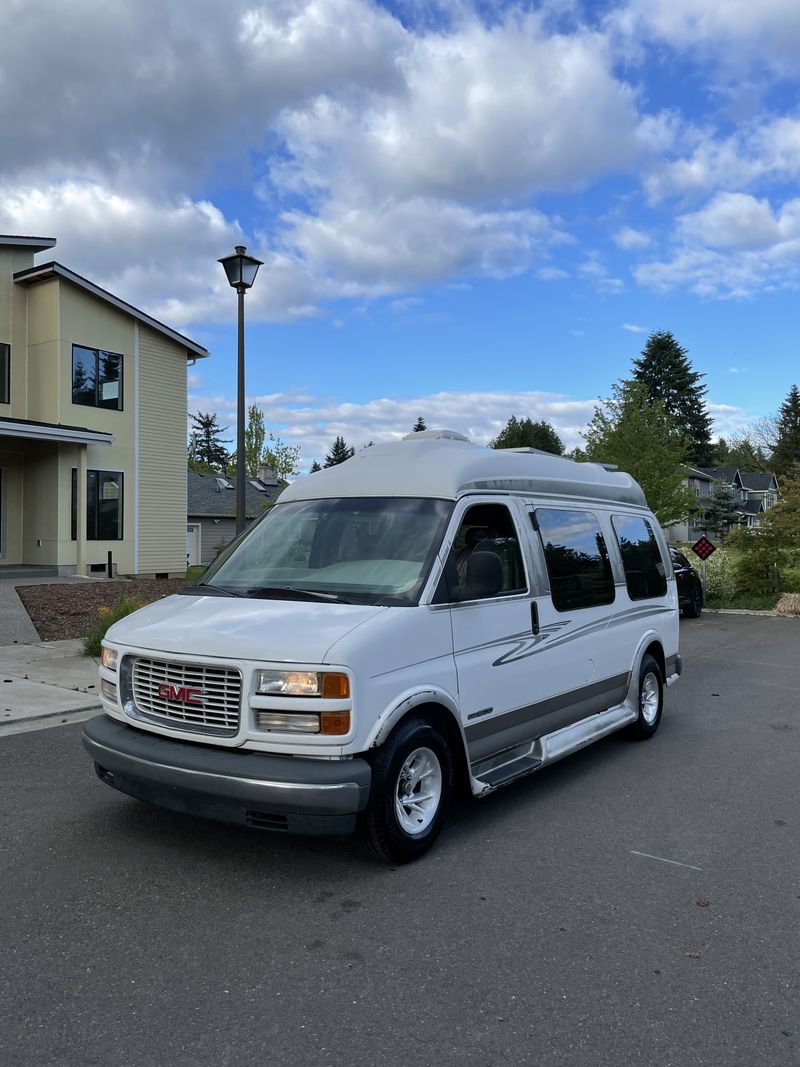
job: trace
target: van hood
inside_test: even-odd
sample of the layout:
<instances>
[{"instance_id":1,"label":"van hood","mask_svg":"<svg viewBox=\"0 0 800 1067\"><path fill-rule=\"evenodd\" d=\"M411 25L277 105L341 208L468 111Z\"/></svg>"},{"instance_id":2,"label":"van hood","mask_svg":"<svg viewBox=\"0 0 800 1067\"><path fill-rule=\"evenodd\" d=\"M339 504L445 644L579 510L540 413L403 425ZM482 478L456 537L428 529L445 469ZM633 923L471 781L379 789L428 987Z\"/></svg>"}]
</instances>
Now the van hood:
<instances>
[{"instance_id":1,"label":"van hood","mask_svg":"<svg viewBox=\"0 0 800 1067\"><path fill-rule=\"evenodd\" d=\"M122 619L108 630L107 639L111 642L159 652L239 659L305 663L324 663L326 654L333 645L352 630L389 609L381 606L184 595L175 594L156 602Z\"/></svg>"}]
</instances>

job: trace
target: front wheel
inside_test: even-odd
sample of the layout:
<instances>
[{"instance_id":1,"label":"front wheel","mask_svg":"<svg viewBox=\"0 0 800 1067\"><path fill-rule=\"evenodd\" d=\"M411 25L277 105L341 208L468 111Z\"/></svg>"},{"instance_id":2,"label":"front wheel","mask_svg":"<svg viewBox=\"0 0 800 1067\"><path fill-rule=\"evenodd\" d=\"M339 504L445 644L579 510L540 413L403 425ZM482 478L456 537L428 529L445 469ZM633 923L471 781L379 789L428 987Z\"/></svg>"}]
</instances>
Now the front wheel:
<instances>
[{"instance_id":1,"label":"front wheel","mask_svg":"<svg viewBox=\"0 0 800 1067\"><path fill-rule=\"evenodd\" d=\"M424 855L432 846L443 828L453 790L454 768L452 755L444 736L427 719L414 718L403 721L372 756L372 780L368 805L361 817L358 834L362 844L371 855L386 862L408 863Z\"/></svg>"},{"instance_id":2,"label":"front wheel","mask_svg":"<svg viewBox=\"0 0 800 1067\"><path fill-rule=\"evenodd\" d=\"M663 708L663 682L660 668L656 660L651 655L645 655L640 668L639 687L639 712L637 720L628 727L629 736L637 740L644 740L653 736L659 727Z\"/></svg>"}]
</instances>

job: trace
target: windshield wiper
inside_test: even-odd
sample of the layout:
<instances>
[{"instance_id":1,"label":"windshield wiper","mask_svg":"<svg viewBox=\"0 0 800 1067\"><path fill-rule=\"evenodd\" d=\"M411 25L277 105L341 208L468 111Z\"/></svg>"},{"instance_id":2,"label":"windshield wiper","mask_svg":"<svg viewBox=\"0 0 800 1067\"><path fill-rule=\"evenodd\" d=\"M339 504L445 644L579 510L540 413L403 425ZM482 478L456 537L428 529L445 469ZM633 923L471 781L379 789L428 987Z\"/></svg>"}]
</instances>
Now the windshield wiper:
<instances>
[{"instance_id":1,"label":"windshield wiper","mask_svg":"<svg viewBox=\"0 0 800 1067\"><path fill-rule=\"evenodd\" d=\"M186 595L215 596L222 596L243 597L246 595L229 587L217 586L201 583L182 588L179 592Z\"/></svg>"},{"instance_id":2,"label":"windshield wiper","mask_svg":"<svg viewBox=\"0 0 800 1067\"><path fill-rule=\"evenodd\" d=\"M274 595L291 594L290 597L307 598L314 600L347 603L352 603L347 598L339 594L328 593L286 585L280 586L261 586L248 589L247 595L253 598L263 597L267 598Z\"/></svg>"}]
</instances>

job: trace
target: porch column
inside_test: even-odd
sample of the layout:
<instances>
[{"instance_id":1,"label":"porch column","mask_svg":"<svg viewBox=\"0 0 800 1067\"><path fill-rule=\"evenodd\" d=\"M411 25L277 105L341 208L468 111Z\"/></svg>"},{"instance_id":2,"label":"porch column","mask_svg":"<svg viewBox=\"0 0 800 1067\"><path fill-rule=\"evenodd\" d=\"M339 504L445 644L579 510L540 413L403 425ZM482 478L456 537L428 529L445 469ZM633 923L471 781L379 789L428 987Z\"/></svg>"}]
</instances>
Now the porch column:
<instances>
[{"instance_id":1,"label":"porch column","mask_svg":"<svg viewBox=\"0 0 800 1067\"><path fill-rule=\"evenodd\" d=\"M87 448L86 444L79 444L78 449L78 456L76 498L77 523L76 574L81 575L86 575L86 547L87 487Z\"/></svg>"}]
</instances>

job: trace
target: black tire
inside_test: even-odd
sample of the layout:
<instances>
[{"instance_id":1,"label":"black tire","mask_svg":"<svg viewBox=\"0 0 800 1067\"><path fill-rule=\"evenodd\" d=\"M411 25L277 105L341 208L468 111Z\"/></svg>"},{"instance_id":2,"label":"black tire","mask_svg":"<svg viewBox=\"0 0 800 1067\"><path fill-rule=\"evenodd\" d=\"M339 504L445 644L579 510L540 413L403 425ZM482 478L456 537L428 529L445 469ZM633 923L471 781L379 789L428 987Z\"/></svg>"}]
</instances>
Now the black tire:
<instances>
[{"instance_id":1,"label":"black tire","mask_svg":"<svg viewBox=\"0 0 800 1067\"><path fill-rule=\"evenodd\" d=\"M700 617L703 605L703 598L701 589L697 588L693 591L691 600L683 609L683 613L686 618L691 618L695 619Z\"/></svg>"},{"instance_id":2,"label":"black tire","mask_svg":"<svg viewBox=\"0 0 800 1067\"><path fill-rule=\"evenodd\" d=\"M657 661L651 655L645 655L640 666L638 693L639 713L636 721L628 727L628 736L635 740L646 740L654 735L660 724L663 708L663 694L664 688L661 670ZM653 707L653 698L657 696L657 705Z\"/></svg>"},{"instance_id":3,"label":"black tire","mask_svg":"<svg viewBox=\"0 0 800 1067\"><path fill-rule=\"evenodd\" d=\"M365 851L373 857L386 862L402 864L418 859L430 849L438 837L445 823L454 785L454 761L445 737L427 719L416 717L402 721L371 757L372 779L368 804L359 821L358 838ZM430 805L426 813L415 813L412 807L403 807L407 824L416 821L425 826L411 832L403 824L397 810L401 787L401 773L415 752L414 766L428 767L427 777L437 780L438 767L439 800L437 806ZM406 792L409 797L422 795L421 781L416 791ZM406 784L414 779L405 777Z\"/></svg>"}]
</instances>

